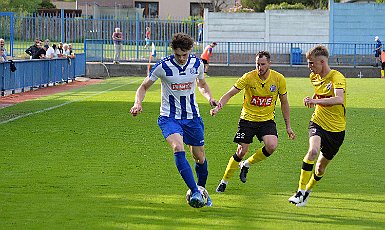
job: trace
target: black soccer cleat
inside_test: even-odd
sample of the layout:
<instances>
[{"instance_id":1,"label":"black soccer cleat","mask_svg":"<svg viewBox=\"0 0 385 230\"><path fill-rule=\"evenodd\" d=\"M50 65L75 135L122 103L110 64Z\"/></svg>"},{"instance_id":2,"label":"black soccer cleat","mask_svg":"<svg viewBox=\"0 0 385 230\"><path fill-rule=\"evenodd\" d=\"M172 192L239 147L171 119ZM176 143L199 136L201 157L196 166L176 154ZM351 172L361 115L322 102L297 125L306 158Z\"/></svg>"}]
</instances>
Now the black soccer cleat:
<instances>
[{"instance_id":1,"label":"black soccer cleat","mask_svg":"<svg viewBox=\"0 0 385 230\"><path fill-rule=\"evenodd\" d=\"M224 183L220 183L217 188L216 191L217 193L221 193L225 192L226 186L226 184Z\"/></svg>"},{"instance_id":2,"label":"black soccer cleat","mask_svg":"<svg viewBox=\"0 0 385 230\"><path fill-rule=\"evenodd\" d=\"M244 164L244 162L241 162L240 165L240 179L244 184L247 180L247 175L249 168L250 167L246 167Z\"/></svg>"}]
</instances>

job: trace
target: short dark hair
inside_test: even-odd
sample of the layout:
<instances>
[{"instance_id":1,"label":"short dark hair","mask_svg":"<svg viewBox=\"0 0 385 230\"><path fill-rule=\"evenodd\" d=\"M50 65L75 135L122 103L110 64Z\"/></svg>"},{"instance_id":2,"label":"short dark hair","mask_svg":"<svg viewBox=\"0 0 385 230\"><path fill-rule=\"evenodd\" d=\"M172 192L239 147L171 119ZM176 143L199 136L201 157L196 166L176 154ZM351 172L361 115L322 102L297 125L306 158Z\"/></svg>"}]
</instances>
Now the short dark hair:
<instances>
[{"instance_id":1,"label":"short dark hair","mask_svg":"<svg viewBox=\"0 0 385 230\"><path fill-rule=\"evenodd\" d=\"M267 51L260 51L255 55L259 58L266 57L267 61L271 61L270 60L271 57L269 52Z\"/></svg>"},{"instance_id":2,"label":"short dark hair","mask_svg":"<svg viewBox=\"0 0 385 230\"><path fill-rule=\"evenodd\" d=\"M191 50L194 44L194 40L187 34L183 33L177 33L175 34L174 34L170 45L173 50L175 50L179 48L183 51L187 51Z\"/></svg>"}]
</instances>

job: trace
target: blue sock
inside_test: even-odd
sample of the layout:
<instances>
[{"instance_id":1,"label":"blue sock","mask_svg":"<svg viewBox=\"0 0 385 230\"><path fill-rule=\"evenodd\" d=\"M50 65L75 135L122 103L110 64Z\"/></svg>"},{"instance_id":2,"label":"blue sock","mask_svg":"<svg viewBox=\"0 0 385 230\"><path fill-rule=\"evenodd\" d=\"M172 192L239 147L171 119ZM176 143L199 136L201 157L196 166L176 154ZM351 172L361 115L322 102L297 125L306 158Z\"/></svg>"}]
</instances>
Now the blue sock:
<instances>
[{"instance_id":1,"label":"blue sock","mask_svg":"<svg viewBox=\"0 0 385 230\"><path fill-rule=\"evenodd\" d=\"M191 189L192 193L198 192L199 191L197 186L195 182L194 176L190 165L185 156L185 152L183 151L179 152L175 152L174 155L176 166L180 174L188 187Z\"/></svg>"},{"instance_id":2,"label":"blue sock","mask_svg":"<svg viewBox=\"0 0 385 230\"><path fill-rule=\"evenodd\" d=\"M208 171L207 160L206 158L203 164L195 163L195 170L197 175L198 181L198 183L196 183L200 186L205 187L208 175Z\"/></svg>"}]
</instances>

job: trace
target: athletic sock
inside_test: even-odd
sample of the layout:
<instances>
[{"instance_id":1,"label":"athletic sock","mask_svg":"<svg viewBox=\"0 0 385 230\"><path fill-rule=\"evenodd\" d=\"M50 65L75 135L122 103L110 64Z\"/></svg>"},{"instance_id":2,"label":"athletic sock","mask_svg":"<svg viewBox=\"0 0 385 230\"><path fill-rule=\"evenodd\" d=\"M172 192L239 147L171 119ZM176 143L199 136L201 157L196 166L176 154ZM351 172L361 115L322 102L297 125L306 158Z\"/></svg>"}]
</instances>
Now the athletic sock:
<instances>
[{"instance_id":1,"label":"athletic sock","mask_svg":"<svg viewBox=\"0 0 385 230\"><path fill-rule=\"evenodd\" d=\"M198 192L199 191L195 181L191 167L188 162L185 156L185 152L183 151L179 151L181 152L175 152L174 155L176 166L180 174L188 187L191 189L192 193Z\"/></svg>"},{"instance_id":2,"label":"athletic sock","mask_svg":"<svg viewBox=\"0 0 385 230\"><path fill-rule=\"evenodd\" d=\"M317 175L314 173L306 186L306 190L309 191L311 191L317 183L318 181L322 179L323 175Z\"/></svg>"},{"instance_id":3,"label":"athletic sock","mask_svg":"<svg viewBox=\"0 0 385 230\"><path fill-rule=\"evenodd\" d=\"M239 162L242 160L242 159L237 156L237 154L234 154L234 155L230 157L229 161L224 174L223 179L223 180L228 181L232 176L238 167Z\"/></svg>"},{"instance_id":4,"label":"athletic sock","mask_svg":"<svg viewBox=\"0 0 385 230\"><path fill-rule=\"evenodd\" d=\"M314 161L309 161L311 160L304 159L303 162L302 166L301 171L299 182L299 186L298 190L302 190L302 191L306 189L306 186L308 183L312 174L313 169L314 165Z\"/></svg>"},{"instance_id":5,"label":"athletic sock","mask_svg":"<svg viewBox=\"0 0 385 230\"><path fill-rule=\"evenodd\" d=\"M266 150L265 146L261 148L260 148L255 152L257 153L255 153L246 160L249 164L254 164L263 160L270 156L270 155Z\"/></svg>"},{"instance_id":6,"label":"athletic sock","mask_svg":"<svg viewBox=\"0 0 385 230\"><path fill-rule=\"evenodd\" d=\"M208 175L208 169L207 160L206 158L203 164L195 163L195 169L198 180L197 185L204 187L205 187Z\"/></svg>"}]
</instances>

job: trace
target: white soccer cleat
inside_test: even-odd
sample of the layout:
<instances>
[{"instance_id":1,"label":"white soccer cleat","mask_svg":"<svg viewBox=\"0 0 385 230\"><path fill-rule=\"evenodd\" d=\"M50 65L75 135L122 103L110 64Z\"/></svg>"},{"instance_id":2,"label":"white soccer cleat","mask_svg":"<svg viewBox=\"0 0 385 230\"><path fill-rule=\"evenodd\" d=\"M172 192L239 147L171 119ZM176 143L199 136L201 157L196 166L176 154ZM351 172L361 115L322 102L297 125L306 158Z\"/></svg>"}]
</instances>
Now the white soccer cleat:
<instances>
[{"instance_id":1,"label":"white soccer cleat","mask_svg":"<svg viewBox=\"0 0 385 230\"><path fill-rule=\"evenodd\" d=\"M292 196L287 200L291 203L292 203L296 205L301 202L303 202L304 194L300 191L297 192L297 193Z\"/></svg>"},{"instance_id":2,"label":"white soccer cleat","mask_svg":"<svg viewBox=\"0 0 385 230\"><path fill-rule=\"evenodd\" d=\"M302 202L297 203L296 206L299 207L305 207L308 202L309 194L310 196L311 191L306 191L304 195L303 194L303 198Z\"/></svg>"}]
</instances>

